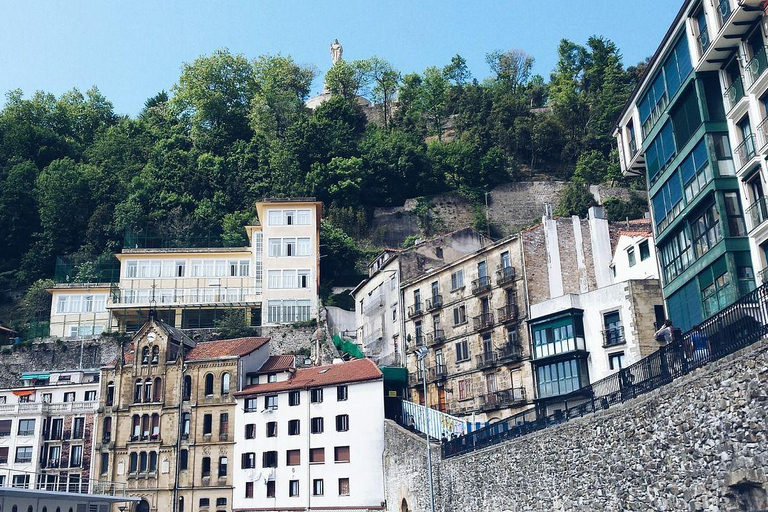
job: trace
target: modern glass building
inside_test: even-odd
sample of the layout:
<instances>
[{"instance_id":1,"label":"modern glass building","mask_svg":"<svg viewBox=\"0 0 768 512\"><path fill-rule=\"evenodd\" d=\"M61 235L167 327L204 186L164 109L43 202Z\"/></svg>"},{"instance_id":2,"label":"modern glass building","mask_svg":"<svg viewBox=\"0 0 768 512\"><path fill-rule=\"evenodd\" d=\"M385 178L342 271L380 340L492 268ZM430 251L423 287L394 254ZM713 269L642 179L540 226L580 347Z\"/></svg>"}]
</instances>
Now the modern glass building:
<instances>
[{"instance_id":1,"label":"modern glass building","mask_svg":"<svg viewBox=\"0 0 768 512\"><path fill-rule=\"evenodd\" d=\"M669 318L684 330L719 311L756 286L755 271L765 267L768 229L762 222L768 218L763 192L767 166L762 155L768 140L768 123L761 122L766 116L768 79L763 18L766 14L757 0L685 1L649 63L640 83L625 107L615 129L623 172L627 175L644 175L647 183L664 295Z\"/></svg>"}]
</instances>

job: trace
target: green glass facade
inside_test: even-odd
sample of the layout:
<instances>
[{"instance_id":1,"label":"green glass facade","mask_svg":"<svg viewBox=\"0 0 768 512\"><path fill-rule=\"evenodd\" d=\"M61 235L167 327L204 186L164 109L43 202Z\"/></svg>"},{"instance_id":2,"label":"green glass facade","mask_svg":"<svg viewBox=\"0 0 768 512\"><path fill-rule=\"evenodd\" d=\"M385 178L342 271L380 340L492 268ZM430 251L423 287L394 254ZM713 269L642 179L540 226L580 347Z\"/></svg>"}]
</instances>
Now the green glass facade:
<instances>
[{"instance_id":1,"label":"green glass facade","mask_svg":"<svg viewBox=\"0 0 768 512\"><path fill-rule=\"evenodd\" d=\"M537 399L552 399L575 391L589 384L589 377L587 365L588 352L586 350L582 314L581 310L572 309L544 318L530 321L533 343L533 363L536 381Z\"/></svg>"}]
</instances>

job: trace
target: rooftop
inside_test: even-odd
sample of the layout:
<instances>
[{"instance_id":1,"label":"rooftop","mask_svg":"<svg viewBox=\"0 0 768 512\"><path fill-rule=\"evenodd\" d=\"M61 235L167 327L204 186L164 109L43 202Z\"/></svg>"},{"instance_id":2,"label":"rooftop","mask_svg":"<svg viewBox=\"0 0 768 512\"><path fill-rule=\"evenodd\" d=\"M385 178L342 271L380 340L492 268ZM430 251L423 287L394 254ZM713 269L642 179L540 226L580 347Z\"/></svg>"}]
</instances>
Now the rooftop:
<instances>
[{"instance_id":1,"label":"rooftop","mask_svg":"<svg viewBox=\"0 0 768 512\"><path fill-rule=\"evenodd\" d=\"M369 359L359 359L336 364L297 370L289 380L285 381L249 386L235 396L244 397L290 390L315 388L319 387L376 380L382 378L382 373L373 361Z\"/></svg>"},{"instance_id":2,"label":"rooftop","mask_svg":"<svg viewBox=\"0 0 768 512\"><path fill-rule=\"evenodd\" d=\"M258 371L259 374L286 371L295 366L295 355L273 355L268 358Z\"/></svg>"},{"instance_id":3,"label":"rooftop","mask_svg":"<svg viewBox=\"0 0 768 512\"><path fill-rule=\"evenodd\" d=\"M258 337L245 337L235 339L204 342L197 343L186 355L185 360L190 361L197 361L236 357L242 357L260 348L269 342L270 338Z\"/></svg>"}]
</instances>

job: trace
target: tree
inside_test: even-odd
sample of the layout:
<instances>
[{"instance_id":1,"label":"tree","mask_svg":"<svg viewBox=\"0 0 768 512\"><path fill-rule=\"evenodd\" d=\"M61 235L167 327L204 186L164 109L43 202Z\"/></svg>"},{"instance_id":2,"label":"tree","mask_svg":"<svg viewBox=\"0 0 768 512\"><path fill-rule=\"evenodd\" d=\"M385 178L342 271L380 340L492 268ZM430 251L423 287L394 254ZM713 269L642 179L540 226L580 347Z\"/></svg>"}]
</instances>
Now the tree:
<instances>
[{"instance_id":1,"label":"tree","mask_svg":"<svg viewBox=\"0 0 768 512\"><path fill-rule=\"evenodd\" d=\"M648 209L648 205L647 201L634 192L630 194L628 201L618 197L610 197L603 201L603 205L606 211L607 217L609 221L623 221L627 219L638 219L643 218Z\"/></svg>"},{"instance_id":2,"label":"tree","mask_svg":"<svg viewBox=\"0 0 768 512\"><path fill-rule=\"evenodd\" d=\"M30 186L36 180L38 173L37 167L29 160L12 166L0 188L0 224L3 228L0 232L0 244L3 248L4 258L13 261L14 265L29 248L33 240L33 235L39 228L38 206L37 205L34 187ZM0 269L4 269L5 265L0 260Z\"/></svg>"},{"instance_id":3,"label":"tree","mask_svg":"<svg viewBox=\"0 0 768 512\"><path fill-rule=\"evenodd\" d=\"M533 66L534 60L531 56L522 50L518 49L513 49L503 52L497 50L486 55L486 61L495 75L495 81L500 84L507 87L516 92L519 88L527 83Z\"/></svg>"},{"instance_id":4,"label":"tree","mask_svg":"<svg viewBox=\"0 0 768 512\"><path fill-rule=\"evenodd\" d=\"M419 102L420 109L427 119L432 128L433 132L437 134L438 140L442 140L443 125L447 116L446 108L447 106L447 92L448 82L439 69L435 67L428 67L424 72L420 91Z\"/></svg>"},{"instance_id":5,"label":"tree","mask_svg":"<svg viewBox=\"0 0 768 512\"><path fill-rule=\"evenodd\" d=\"M390 63L377 57L373 57L366 60L357 62L357 66L361 71L365 83L370 85L371 99L376 103L381 105L385 129L389 126L393 99L396 93L401 77L399 72L393 68Z\"/></svg>"},{"instance_id":6,"label":"tree","mask_svg":"<svg viewBox=\"0 0 768 512\"><path fill-rule=\"evenodd\" d=\"M576 215L582 218L587 216L589 208L597 204L587 185L581 180L577 178L568 183L561 197L558 205L553 214L560 217Z\"/></svg>"},{"instance_id":7,"label":"tree","mask_svg":"<svg viewBox=\"0 0 768 512\"><path fill-rule=\"evenodd\" d=\"M326 73L325 80L325 85L330 93L335 95L339 95L348 100L354 100L359 93L363 84L364 78L360 69L344 60L340 60Z\"/></svg>"},{"instance_id":8,"label":"tree","mask_svg":"<svg viewBox=\"0 0 768 512\"><path fill-rule=\"evenodd\" d=\"M445 78L455 86L463 86L472 80L472 76L464 58L458 54L452 57L451 62L443 68L443 74Z\"/></svg>"}]
</instances>

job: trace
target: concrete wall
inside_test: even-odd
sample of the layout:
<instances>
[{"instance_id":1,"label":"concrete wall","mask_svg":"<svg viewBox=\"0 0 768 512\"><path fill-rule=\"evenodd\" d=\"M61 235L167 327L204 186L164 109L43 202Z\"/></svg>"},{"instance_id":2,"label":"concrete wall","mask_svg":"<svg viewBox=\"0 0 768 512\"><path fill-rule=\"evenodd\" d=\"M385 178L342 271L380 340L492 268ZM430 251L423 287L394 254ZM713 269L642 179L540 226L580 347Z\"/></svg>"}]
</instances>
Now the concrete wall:
<instances>
[{"instance_id":1,"label":"concrete wall","mask_svg":"<svg viewBox=\"0 0 768 512\"><path fill-rule=\"evenodd\" d=\"M484 511L680 510L725 512L766 508L768 504L768 480L765 469L768 458L768 341L763 341L639 398L613 408L471 454L442 461L435 450L436 510L443 512L463 510ZM388 511L399 511L405 498L409 511L420 512L429 510L424 440L387 421L385 439L385 489Z\"/></svg>"}]
</instances>

